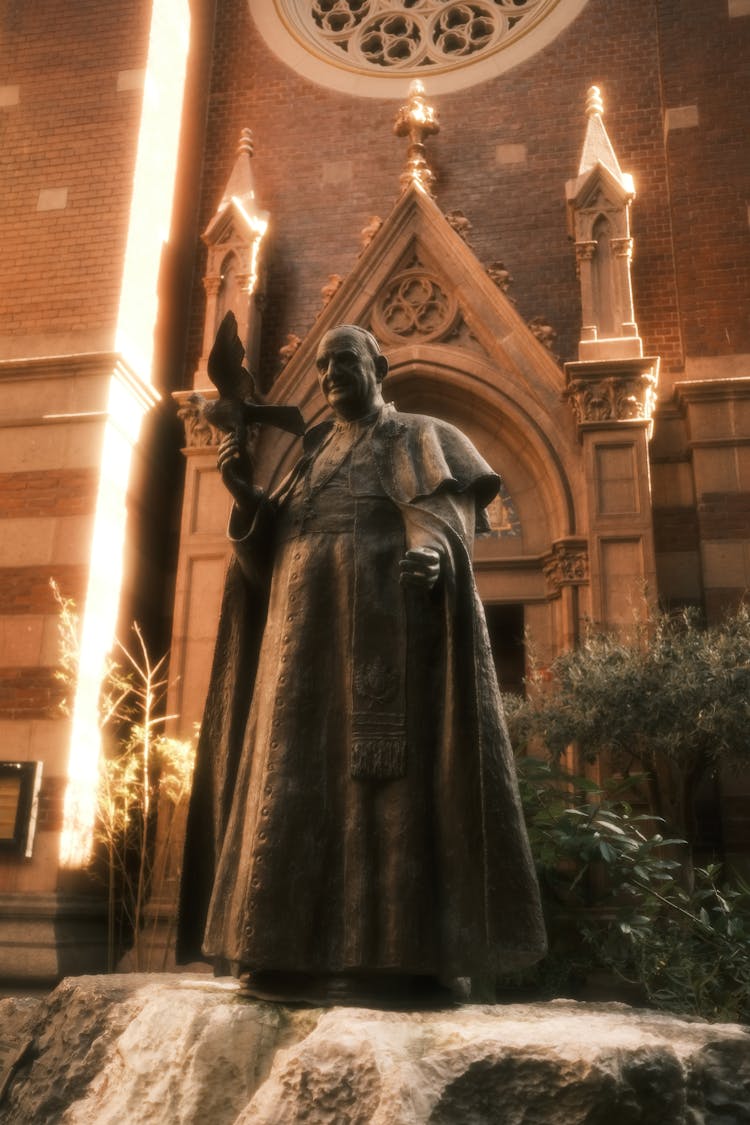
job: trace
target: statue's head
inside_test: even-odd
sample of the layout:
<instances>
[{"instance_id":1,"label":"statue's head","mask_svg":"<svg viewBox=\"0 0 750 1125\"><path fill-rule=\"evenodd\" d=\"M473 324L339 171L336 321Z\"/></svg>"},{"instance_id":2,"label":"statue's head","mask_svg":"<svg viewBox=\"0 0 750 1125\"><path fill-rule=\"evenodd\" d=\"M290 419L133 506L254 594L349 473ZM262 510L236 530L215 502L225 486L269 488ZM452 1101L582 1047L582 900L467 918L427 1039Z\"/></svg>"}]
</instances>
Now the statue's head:
<instances>
[{"instance_id":1,"label":"statue's head","mask_svg":"<svg viewBox=\"0 0 750 1125\"><path fill-rule=\"evenodd\" d=\"M341 325L326 333L320 342L316 360L320 385L327 402L335 414L342 420L352 421L365 416L382 404L381 385L388 370L388 361L381 352L376 339L369 331L354 325Z\"/></svg>"}]
</instances>

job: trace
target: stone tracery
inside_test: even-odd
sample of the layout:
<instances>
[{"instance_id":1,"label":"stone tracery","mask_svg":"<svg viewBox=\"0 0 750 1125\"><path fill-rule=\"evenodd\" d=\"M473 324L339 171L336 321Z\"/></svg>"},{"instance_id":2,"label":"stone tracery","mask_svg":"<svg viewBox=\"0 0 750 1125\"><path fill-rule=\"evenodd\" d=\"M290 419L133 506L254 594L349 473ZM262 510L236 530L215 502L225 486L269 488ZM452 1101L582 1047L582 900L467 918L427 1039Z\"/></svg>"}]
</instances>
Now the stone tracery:
<instances>
[{"instance_id":1,"label":"stone tracery","mask_svg":"<svg viewBox=\"0 0 750 1125\"><path fill-rule=\"evenodd\" d=\"M310 8L290 0L285 7L291 10L308 37L329 58L368 69L403 70L440 70L467 58L487 54L520 36L549 9L555 6L557 0L396 0L314 0Z\"/></svg>"},{"instance_id":2,"label":"stone tracery","mask_svg":"<svg viewBox=\"0 0 750 1125\"><path fill-rule=\"evenodd\" d=\"M420 267L403 271L395 276L381 296L373 310L373 327L377 335L392 342L418 338L422 341L434 340L446 336L454 326L459 311L457 300L445 292L437 279Z\"/></svg>"}]
</instances>

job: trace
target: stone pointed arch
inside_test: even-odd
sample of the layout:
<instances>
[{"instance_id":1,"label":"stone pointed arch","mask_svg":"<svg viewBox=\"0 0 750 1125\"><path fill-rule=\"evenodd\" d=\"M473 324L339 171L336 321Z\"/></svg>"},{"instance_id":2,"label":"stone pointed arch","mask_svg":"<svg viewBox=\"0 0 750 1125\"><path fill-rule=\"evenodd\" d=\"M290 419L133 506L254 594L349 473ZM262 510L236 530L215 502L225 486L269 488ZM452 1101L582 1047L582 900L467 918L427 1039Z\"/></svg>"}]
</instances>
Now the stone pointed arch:
<instances>
[{"instance_id":1,"label":"stone pointed arch","mask_svg":"<svg viewBox=\"0 0 750 1125\"><path fill-rule=\"evenodd\" d=\"M315 374L315 353L323 334L340 323L357 323L373 331L391 363L384 392L400 409L442 417L465 431L504 480L518 533L492 536L476 544L476 564L481 594L490 603L521 603L543 659L569 644L587 608L586 514L579 508L583 495L581 453L573 414L564 398L565 380L563 372L443 213L425 192L413 185L407 189L361 255L352 273L339 285L275 383L268 400L299 404L309 425L325 417L326 409ZM290 437L266 430L257 450L260 475L269 485L279 482L297 458L298 446Z\"/></svg>"},{"instance_id":2,"label":"stone pointed arch","mask_svg":"<svg viewBox=\"0 0 750 1125\"><path fill-rule=\"evenodd\" d=\"M550 459L557 464L560 491L574 494L569 481L576 476L580 460L573 418L563 398L565 377L549 351L543 346L433 200L418 187L409 186L363 252L352 272L339 286L277 380L268 399L298 404L310 424L324 415L325 406L315 378L314 360L318 344L324 333L341 323L358 323L374 332L394 368L404 368L398 383L429 380L436 391L441 385L449 398L451 385L461 385L478 408L496 411L499 419L510 412L528 416L530 429L547 435ZM290 441L268 433L261 448L261 461L275 477L274 461L281 472L291 457ZM567 521L574 526L579 522L573 511Z\"/></svg>"}]
</instances>

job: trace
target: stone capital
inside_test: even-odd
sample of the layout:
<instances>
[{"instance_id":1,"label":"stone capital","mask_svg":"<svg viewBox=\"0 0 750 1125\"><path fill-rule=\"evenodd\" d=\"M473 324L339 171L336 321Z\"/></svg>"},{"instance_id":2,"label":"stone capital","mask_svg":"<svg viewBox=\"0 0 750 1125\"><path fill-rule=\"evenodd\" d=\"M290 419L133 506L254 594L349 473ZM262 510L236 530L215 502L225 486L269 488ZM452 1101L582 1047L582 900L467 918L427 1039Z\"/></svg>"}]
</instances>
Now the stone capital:
<instances>
[{"instance_id":1,"label":"stone capital","mask_svg":"<svg viewBox=\"0 0 750 1125\"><path fill-rule=\"evenodd\" d=\"M597 247L597 241L585 240L587 241L576 241L575 248L576 257L578 262L584 261L588 261L592 259Z\"/></svg>"},{"instance_id":2,"label":"stone capital","mask_svg":"<svg viewBox=\"0 0 750 1125\"><path fill-rule=\"evenodd\" d=\"M610 243L611 247L615 256L631 260L633 251L633 241L632 237L622 237L620 238L611 238Z\"/></svg>"},{"instance_id":3,"label":"stone capital","mask_svg":"<svg viewBox=\"0 0 750 1125\"><path fill-rule=\"evenodd\" d=\"M218 275L211 275L203 278L203 285L206 293L209 297L218 295L221 284L221 277Z\"/></svg>"},{"instance_id":4,"label":"stone capital","mask_svg":"<svg viewBox=\"0 0 750 1125\"><path fill-rule=\"evenodd\" d=\"M570 402L580 427L588 428L605 425L627 423L646 423L650 431L656 400L658 357L639 357L632 360L618 360L569 363L565 365L568 382L564 395Z\"/></svg>"},{"instance_id":5,"label":"stone capital","mask_svg":"<svg viewBox=\"0 0 750 1125\"><path fill-rule=\"evenodd\" d=\"M183 423L185 431L185 444L187 449L203 448L217 446L223 436L220 430L207 421L202 412L208 398L198 392L176 392L173 396L177 404L177 415Z\"/></svg>"},{"instance_id":6,"label":"stone capital","mask_svg":"<svg viewBox=\"0 0 750 1125\"><path fill-rule=\"evenodd\" d=\"M580 538L566 537L553 543L552 549L544 561L543 568L549 597L557 597L564 586L579 586L589 584L589 557L587 540Z\"/></svg>"}]
</instances>

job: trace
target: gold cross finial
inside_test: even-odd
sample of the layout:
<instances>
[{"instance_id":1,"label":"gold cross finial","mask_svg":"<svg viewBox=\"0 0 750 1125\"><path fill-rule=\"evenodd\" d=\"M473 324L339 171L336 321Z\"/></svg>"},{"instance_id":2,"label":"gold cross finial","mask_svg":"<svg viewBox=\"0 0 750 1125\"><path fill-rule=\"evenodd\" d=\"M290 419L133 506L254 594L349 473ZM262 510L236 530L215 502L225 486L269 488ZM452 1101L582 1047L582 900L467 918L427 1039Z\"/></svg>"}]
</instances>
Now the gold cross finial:
<instances>
[{"instance_id":1,"label":"gold cross finial","mask_svg":"<svg viewBox=\"0 0 750 1125\"><path fill-rule=\"evenodd\" d=\"M412 183L433 196L435 177L426 160L424 141L427 136L435 134L440 130L436 110L426 102L424 86L421 81L416 80L411 83L408 102L399 108L394 125L394 133L398 136L408 136L410 141L407 153L407 161L400 179L403 191Z\"/></svg>"}]
</instances>

